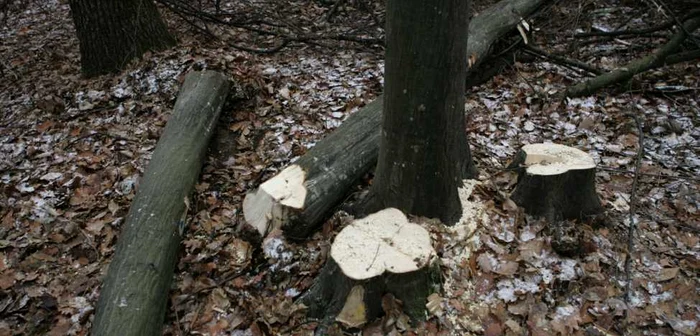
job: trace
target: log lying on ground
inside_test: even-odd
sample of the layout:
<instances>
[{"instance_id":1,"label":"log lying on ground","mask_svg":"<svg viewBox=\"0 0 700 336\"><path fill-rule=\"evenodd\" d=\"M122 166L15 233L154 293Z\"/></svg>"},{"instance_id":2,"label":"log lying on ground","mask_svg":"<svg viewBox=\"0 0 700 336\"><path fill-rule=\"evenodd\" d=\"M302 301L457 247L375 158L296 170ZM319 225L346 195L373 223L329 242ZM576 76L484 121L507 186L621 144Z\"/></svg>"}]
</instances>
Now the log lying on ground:
<instances>
[{"instance_id":1,"label":"log lying on ground","mask_svg":"<svg viewBox=\"0 0 700 336\"><path fill-rule=\"evenodd\" d=\"M553 222L565 219L581 219L601 213L603 209L595 189L595 174L596 166L592 158L583 151L563 145L547 143L549 144L534 144L523 146L509 167L518 170L518 182L511 198L515 203L524 208L527 213L536 216L542 216Z\"/></svg>"},{"instance_id":2,"label":"log lying on ground","mask_svg":"<svg viewBox=\"0 0 700 336\"><path fill-rule=\"evenodd\" d=\"M691 33L700 26L700 17L697 16L685 22L682 29L672 37L670 41L654 53L645 57L631 62L625 66L573 86L567 90L566 96L571 97L579 97L589 95L604 87L623 82L629 80L635 75L648 70L663 66L667 58L679 48L681 44L688 36L686 32Z\"/></svg>"},{"instance_id":3,"label":"log lying on ground","mask_svg":"<svg viewBox=\"0 0 700 336\"><path fill-rule=\"evenodd\" d=\"M303 238L313 231L326 216L328 211L338 203L359 178L375 165L377 156L383 99L380 97L358 112L351 116L337 129L321 141L293 164L246 196L243 202L243 210L246 222L253 227L264 237L268 230L283 228L286 235L292 238Z\"/></svg>"},{"instance_id":4,"label":"log lying on ground","mask_svg":"<svg viewBox=\"0 0 700 336\"><path fill-rule=\"evenodd\" d=\"M381 124L382 102L381 97L347 119L342 126L320 141L294 164L263 184L245 197L243 205L244 220L240 229L264 237L275 228L281 227L288 238L304 238L314 231L336 205L342 201L347 192L361 176L373 167L378 155L379 135ZM502 36L512 30L524 18L528 17L549 0L503 0L472 19L469 26L470 32L467 51L473 62L471 72L478 71L480 65L488 56L491 51L491 46Z\"/></svg>"},{"instance_id":5,"label":"log lying on ground","mask_svg":"<svg viewBox=\"0 0 700 336\"><path fill-rule=\"evenodd\" d=\"M382 311L382 299L384 295L391 294L403 303L403 311L414 320L424 320L428 295L439 291L439 269L436 263L436 253L432 247L429 233L419 225L410 223L401 211L393 208L388 208L364 218L356 220L341 231L333 242L329 259L310 289L300 300L308 309L308 316L322 320L318 333L323 334L323 329L334 321L342 322L346 327L359 327L379 316Z\"/></svg>"},{"instance_id":6,"label":"log lying on ground","mask_svg":"<svg viewBox=\"0 0 700 336\"><path fill-rule=\"evenodd\" d=\"M229 89L229 83L225 77L215 72L207 71L188 74L176 102L173 113L157 145L129 211L99 297L92 331L92 335L160 335L164 318L168 297L187 209L186 199L193 189L204 161L208 144Z\"/></svg>"}]
</instances>

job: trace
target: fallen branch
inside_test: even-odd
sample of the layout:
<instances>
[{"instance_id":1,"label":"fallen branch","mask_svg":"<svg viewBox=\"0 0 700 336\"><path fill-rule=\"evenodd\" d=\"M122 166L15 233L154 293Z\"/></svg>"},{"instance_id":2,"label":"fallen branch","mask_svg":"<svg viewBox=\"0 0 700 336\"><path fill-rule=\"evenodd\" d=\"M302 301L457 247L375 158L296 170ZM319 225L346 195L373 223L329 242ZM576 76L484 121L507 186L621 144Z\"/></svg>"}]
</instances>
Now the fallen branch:
<instances>
[{"instance_id":1,"label":"fallen branch","mask_svg":"<svg viewBox=\"0 0 700 336\"><path fill-rule=\"evenodd\" d=\"M692 32L700 26L700 17L696 17L691 19L684 24L684 29L675 34L669 42L663 46L656 52L643 58L631 62L625 66L573 86L568 89L566 93L566 97L579 97L589 95L604 87L623 82L630 79L637 74L658 67L663 66L667 57L677 50L681 44L688 36L685 32Z\"/></svg>"},{"instance_id":2,"label":"fallen branch","mask_svg":"<svg viewBox=\"0 0 700 336\"><path fill-rule=\"evenodd\" d=\"M543 50L532 45L526 45L524 48L525 51L530 53L536 56L550 60L554 63L568 67L583 70L596 75L599 75L603 73L602 71L594 67L580 61L549 53Z\"/></svg>"},{"instance_id":3,"label":"fallen branch","mask_svg":"<svg viewBox=\"0 0 700 336\"><path fill-rule=\"evenodd\" d=\"M634 234L636 227L634 220L634 218L637 202L637 190L639 179L639 173L644 152L644 140L642 124L641 120L635 113L630 116L634 118L638 131L638 145L639 147L636 159L635 168L635 173L633 181L629 204L630 208L629 213L628 241L627 252L627 257L625 261L626 284L625 289L625 303L629 305L632 298L631 295L631 271L632 257L634 246ZM627 316L628 309L624 312Z\"/></svg>"},{"instance_id":4,"label":"fallen branch","mask_svg":"<svg viewBox=\"0 0 700 336\"><path fill-rule=\"evenodd\" d=\"M658 25L652 27L640 29L623 30L613 31L604 31L592 32L578 33L573 36L578 38L599 36L608 37L616 37L630 35L644 35L654 33L663 30L671 28L679 22L675 18L668 21ZM695 9L697 10L693 10L680 19L681 22L685 21L695 16L700 15L700 10Z\"/></svg>"}]
</instances>

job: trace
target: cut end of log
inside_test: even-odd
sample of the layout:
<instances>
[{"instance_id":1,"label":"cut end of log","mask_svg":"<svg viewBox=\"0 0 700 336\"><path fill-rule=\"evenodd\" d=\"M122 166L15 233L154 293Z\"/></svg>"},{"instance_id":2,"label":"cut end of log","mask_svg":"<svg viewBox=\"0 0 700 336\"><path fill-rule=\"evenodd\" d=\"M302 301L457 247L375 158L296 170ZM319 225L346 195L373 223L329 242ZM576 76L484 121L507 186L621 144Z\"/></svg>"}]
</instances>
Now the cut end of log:
<instances>
[{"instance_id":1,"label":"cut end of log","mask_svg":"<svg viewBox=\"0 0 700 336\"><path fill-rule=\"evenodd\" d=\"M331 248L331 256L338 264L346 276L354 280L365 280L388 272L396 274L416 271L427 265L435 254L431 244L429 233L419 225L411 223L401 211L394 208L387 208L362 219L356 220L340 232L336 238Z\"/></svg>"},{"instance_id":2,"label":"cut end of log","mask_svg":"<svg viewBox=\"0 0 700 336\"><path fill-rule=\"evenodd\" d=\"M300 210L304 208L304 203L306 199L307 190L304 184L306 175L303 169L297 165L291 165L274 177L260 185L258 189L247 194L243 202L243 212L245 221L259 232L262 237L265 237L267 233L275 229L279 229L288 219L290 211Z\"/></svg>"},{"instance_id":3,"label":"cut end of log","mask_svg":"<svg viewBox=\"0 0 700 336\"><path fill-rule=\"evenodd\" d=\"M573 170L595 169L595 164L592 158L584 152L578 149L558 144L546 143L542 144L532 144L523 146L521 150L526 154L524 164L527 168L527 173L534 175L558 175Z\"/></svg>"}]
</instances>

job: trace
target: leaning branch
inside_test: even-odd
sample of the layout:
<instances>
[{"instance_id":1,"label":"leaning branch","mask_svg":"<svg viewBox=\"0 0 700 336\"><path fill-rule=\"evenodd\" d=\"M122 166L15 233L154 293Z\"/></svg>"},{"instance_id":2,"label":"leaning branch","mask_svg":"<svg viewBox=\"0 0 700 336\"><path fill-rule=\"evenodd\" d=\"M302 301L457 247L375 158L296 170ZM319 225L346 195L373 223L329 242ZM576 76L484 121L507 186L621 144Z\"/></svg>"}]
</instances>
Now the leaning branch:
<instances>
[{"instance_id":1,"label":"leaning branch","mask_svg":"<svg viewBox=\"0 0 700 336\"><path fill-rule=\"evenodd\" d=\"M573 86L568 89L566 95L568 97L579 97L589 95L604 87L623 82L642 72L659 67L664 65L667 58L678 49L681 44L688 36L685 31L692 32L700 26L700 17L696 17L687 21L684 25L682 30L675 34L669 42L663 46L656 52L643 58L633 61L625 66Z\"/></svg>"}]
</instances>

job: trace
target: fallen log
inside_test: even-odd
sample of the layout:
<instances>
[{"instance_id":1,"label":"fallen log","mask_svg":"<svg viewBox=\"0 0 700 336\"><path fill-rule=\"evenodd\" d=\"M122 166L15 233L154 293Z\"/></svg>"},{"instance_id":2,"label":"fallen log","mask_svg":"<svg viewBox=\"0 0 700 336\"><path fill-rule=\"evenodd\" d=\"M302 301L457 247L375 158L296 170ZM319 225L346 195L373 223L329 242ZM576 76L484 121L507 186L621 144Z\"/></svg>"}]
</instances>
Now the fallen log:
<instances>
[{"instance_id":1,"label":"fallen log","mask_svg":"<svg viewBox=\"0 0 700 336\"><path fill-rule=\"evenodd\" d=\"M229 89L229 83L225 77L213 71L192 72L187 75L171 116L157 145L129 211L99 297L91 335L160 335L170 288L187 210L187 198L195 185L205 157L208 144Z\"/></svg>"},{"instance_id":2,"label":"fallen log","mask_svg":"<svg viewBox=\"0 0 700 336\"><path fill-rule=\"evenodd\" d=\"M381 124L382 103L381 97L348 118L343 125L319 142L295 163L261 185L258 189L251 192L244 198L243 211L245 220L241 222L240 230L253 233L260 238L264 237L275 228L281 228L288 238L304 238L313 232L329 214L333 207L342 201L347 192L361 176L372 168L377 159ZM515 28L518 23L531 15L550 0L503 0L471 19L467 51L471 65L470 74L476 73L492 51L492 47L498 39Z\"/></svg>"},{"instance_id":3,"label":"fallen log","mask_svg":"<svg viewBox=\"0 0 700 336\"><path fill-rule=\"evenodd\" d=\"M289 238L303 238L313 231L318 223L324 219L330 209L338 203L359 178L374 166L378 155L379 129L383 99L380 97L347 119L344 123L291 165L274 177L260 185L258 189L245 196L243 203L243 211L246 222L264 237L269 230L283 228Z\"/></svg>"},{"instance_id":4,"label":"fallen log","mask_svg":"<svg viewBox=\"0 0 700 336\"><path fill-rule=\"evenodd\" d=\"M695 30L700 26L700 16L695 16L684 23L682 28L663 46L654 53L640 59L635 60L622 67L573 86L568 89L566 93L566 97L578 97L590 95L602 88L629 80L634 76L638 74L664 65L667 58L680 47L681 43L688 37L688 32L692 33Z\"/></svg>"},{"instance_id":5,"label":"fallen log","mask_svg":"<svg viewBox=\"0 0 700 336\"><path fill-rule=\"evenodd\" d=\"M325 330L332 322L337 321L349 328L357 328L371 321L382 313L382 303L385 295L390 294L402 302L402 311L415 321L425 320L426 303L429 295L438 291L440 287L440 271L436 261L436 254L431 244L429 233L421 225L410 223L402 211L392 208L387 208L362 219L356 220L342 230L335 239L331 247L330 257L311 287L299 301L308 307L307 315L322 321L315 334L326 334Z\"/></svg>"}]
</instances>

